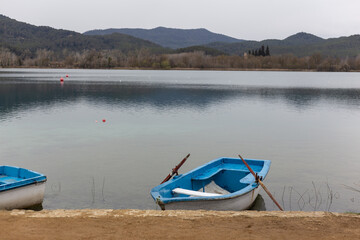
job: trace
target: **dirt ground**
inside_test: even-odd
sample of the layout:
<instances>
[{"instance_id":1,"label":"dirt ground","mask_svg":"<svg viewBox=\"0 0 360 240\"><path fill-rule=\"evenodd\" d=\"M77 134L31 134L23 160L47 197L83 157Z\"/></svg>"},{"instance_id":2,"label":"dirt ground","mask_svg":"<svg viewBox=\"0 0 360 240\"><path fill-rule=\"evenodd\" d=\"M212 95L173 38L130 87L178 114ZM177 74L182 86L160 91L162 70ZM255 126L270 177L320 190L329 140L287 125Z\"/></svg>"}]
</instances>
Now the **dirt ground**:
<instances>
[{"instance_id":1,"label":"dirt ground","mask_svg":"<svg viewBox=\"0 0 360 240\"><path fill-rule=\"evenodd\" d=\"M2 229L0 239L16 239L139 239L249 239L253 240L260 239L341 239L360 239L360 214L345 214L318 212L258 212L254 211L232 212L200 211L167 211L145 210L45 210L36 212L27 210L14 210L12 211L0 211L0 225Z\"/></svg>"}]
</instances>

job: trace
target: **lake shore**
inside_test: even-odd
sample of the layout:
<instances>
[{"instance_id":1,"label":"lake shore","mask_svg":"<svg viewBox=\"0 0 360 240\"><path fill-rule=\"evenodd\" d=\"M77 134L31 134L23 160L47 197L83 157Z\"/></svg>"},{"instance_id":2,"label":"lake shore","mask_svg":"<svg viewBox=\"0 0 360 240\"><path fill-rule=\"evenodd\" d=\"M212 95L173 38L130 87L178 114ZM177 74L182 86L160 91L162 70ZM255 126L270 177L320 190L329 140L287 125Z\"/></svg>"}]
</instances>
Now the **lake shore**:
<instances>
[{"instance_id":1,"label":"lake shore","mask_svg":"<svg viewBox=\"0 0 360 240\"><path fill-rule=\"evenodd\" d=\"M338 239L342 238L359 239L360 235L360 214L319 212L266 212L249 211L235 212L200 211L178 211L138 210L84 209L80 210L60 210L48 210L36 211L24 210L0 211L0 224L5 231L1 234L0 239L126 239Z\"/></svg>"},{"instance_id":2,"label":"lake shore","mask_svg":"<svg viewBox=\"0 0 360 240\"><path fill-rule=\"evenodd\" d=\"M52 67L35 67L31 66L25 67L13 66L11 67L0 67L0 69L61 69L78 70L76 69L85 70L152 70L156 71L161 70L172 71L170 70L179 71L255 71L284 72L344 72L342 71L318 71L314 69L294 69L272 68L177 68L179 67L167 69L150 68L128 67L101 68L80 68ZM360 72L360 70L350 70L346 72Z\"/></svg>"}]
</instances>

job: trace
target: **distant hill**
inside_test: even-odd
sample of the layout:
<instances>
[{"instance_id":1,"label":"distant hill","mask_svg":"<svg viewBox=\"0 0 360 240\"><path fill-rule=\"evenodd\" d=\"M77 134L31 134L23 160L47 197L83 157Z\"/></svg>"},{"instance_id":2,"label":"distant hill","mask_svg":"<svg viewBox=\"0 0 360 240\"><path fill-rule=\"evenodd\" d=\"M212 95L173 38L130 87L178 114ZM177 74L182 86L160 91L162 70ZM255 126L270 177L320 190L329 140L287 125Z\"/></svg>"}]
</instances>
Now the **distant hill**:
<instances>
[{"instance_id":1,"label":"distant hill","mask_svg":"<svg viewBox=\"0 0 360 240\"><path fill-rule=\"evenodd\" d=\"M245 41L237 43L211 43L204 46L213 48L231 55L242 55L250 50L260 48L262 45L269 46L271 55L292 54L299 57L309 56L315 53L320 53L324 56L339 57L355 57L360 54L360 35L355 35L347 37L324 39L308 33L301 32L281 40L272 39L260 41Z\"/></svg>"},{"instance_id":2,"label":"distant hill","mask_svg":"<svg viewBox=\"0 0 360 240\"><path fill-rule=\"evenodd\" d=\"M151 41L164 47L167 47L175 49L198 45L203 45L214 42L221 42L228 43L241 42L241 40L224 35L211 32L203 28L197 29L179 29L160 27L152 29L137 29L125 28L117 29L95 30L88 31L83 34L86 35L106 35L116 33L120 33L130 35L142 39Z\"/></svg>"},{"instance_id":3,"label":"distant hill","mask_svg":"<svg viewBox=\"0 0 360 240\"><path fill-rule=\"evenodd\" d=\"M104 36L88 36L73 31L59 30L50 27L40 26L40 27L17 21L2 15L0 15L0 48L3 47L7 48L18 55L20 55L27 51L33 54L38 49L44 49L51 50L58 53L66 49L73 51L80 51L88 49L102 50L117 49L125 53L137 49L146 48L155 53L158 52L167 52L169 51L154 43L127 35L118 33Z\"/></svg>"},{"instance_id":4,"label":"distant hill","mask_svg":"<svg viewBox=\"0 0 360 240\"><path fill-rule=\"evenodd\" d=\"M175 29L160 27L148 30L142 29L114 29L89 31L84 34L72 31L55 29L50 27L41 26L37 26L17 21L0 14L0 48L5 48L9 50L24 59L27 57L33 58L38 49L44 49L54 51L59 57L64 57L63 50L75 51L80 52L84 50L119 50L126 54L132 51L140 49L148 49L151 54L159 54L201 51L208 55L216 56L221 55L242 55L250 50L257 49L263 46L269 46L271 55L292 54L299 57L310 56L315 53L320 53L325 56L344 58L349 57L357 57L360 53L360 35L354 35L347 37L324 39L312 34L301 32L288 37L282 40L271 39L260 41L246 41L233 38L220 34L213 33L205 29L193 29L189 30ZM162 47L166 46L170 48Z\"/></svg>"},{"instance_id":5,"label":"distant hill","mask_svg":"<svg viewBox=\"0 0 360 240\"><path fill-rule=\"evenodd\" d=\"M319 37L312 34L307 33L303 32L299 32L299 33L292 35L283 40L289 44L293 45L302 44L300 45L306 44L310 44L319 43L324 41L324 39Z\"/></svg>"}]
</instances>

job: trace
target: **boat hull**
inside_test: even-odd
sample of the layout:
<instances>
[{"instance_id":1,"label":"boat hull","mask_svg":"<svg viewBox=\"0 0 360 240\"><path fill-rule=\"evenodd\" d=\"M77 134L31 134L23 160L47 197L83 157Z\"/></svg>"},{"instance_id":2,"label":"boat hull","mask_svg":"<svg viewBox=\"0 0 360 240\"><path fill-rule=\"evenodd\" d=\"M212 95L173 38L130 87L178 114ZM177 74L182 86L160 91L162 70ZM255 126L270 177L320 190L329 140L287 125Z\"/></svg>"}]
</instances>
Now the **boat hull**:
<instances>
[{"instance_id":1,"label":"boat hull","mask_svg":"<svg viewBox=\"0 0 360 240\"><path fill-rule=\"evenodd\" d=\"M24 186L3 191L0 192L0 210L6 210L17 209L28 208L42 203L43 201L45 189L45 181L39 182Z\"/></svg>"},{"instance_id":2,"label":"boat hull","mask_svg":"<svg viewBox=\"0 0 360 240\"><path fill-rule=\"evenodd\" d=\"M240 211L248 209L252 206L259 192L259 186L253 190L243 195L238 196L230 198L220 199L202 200L182 202L173 202L159 206L164 210L204 210L227 211Z\"/></svg>"},{"instance_id":3,"label":"boat hull","mask_svg":"<svg viewBox=\"0 0 360 240\"><path fill-rule=\"evenodd\" d=\"M241 159L235 158L218 158L190 171L185 174L176 176L172 179L153 188L150 193L156 203L160 206L162 210L180 209L189 210L195 210L199 209L204 210L239 211L249 209L253 204L259 192L259 185L255 178ZM261 179L265 179L270 167L271 161L267 160L246 159L247 163L251 168Z\"/></svg>"}]
</instances>

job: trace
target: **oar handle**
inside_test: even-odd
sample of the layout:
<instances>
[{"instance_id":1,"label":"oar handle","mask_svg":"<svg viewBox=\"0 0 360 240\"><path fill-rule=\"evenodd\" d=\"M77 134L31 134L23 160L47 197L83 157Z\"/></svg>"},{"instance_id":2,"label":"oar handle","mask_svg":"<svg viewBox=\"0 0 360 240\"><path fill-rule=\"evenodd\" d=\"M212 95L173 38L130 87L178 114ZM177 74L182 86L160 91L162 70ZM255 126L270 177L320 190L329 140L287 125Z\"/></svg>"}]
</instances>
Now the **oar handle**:
<instances>
[{"instance_id":1,"label":"oar handle","mask_svg":"<svg viewBox=\"0 0 360 240\"><path fill-rule=\"evenodd\" d=\"M261 185L264 190L269 196L281 211L284 211L280 205L275 199L270 192L265 186L260 179L256 173L255 175L255 173L248 164L241 156L240 154L238 155L243 162L246 166L250 172L251 172L255 179L255 181L258 181L260 185Z\"/></svg>"},{"instance_id":2,"label":"oar handle","mask_svg":"<svg viewBox=\"0 0 360 240\"><path fill-rule=\"evenodd\" d=\"M175 174L177 174L180 167L183 165L190 155L190 153L176 166L174 167L176 168L173 168L171 173L161 182L161 184L170 180L174 175Z\"/></svg>"},{"instance_id":3,"label":"oar handle","mask_svg":"<svg viewBox=\"0 0 360 240\"><path fill-rule=\"evenodd\" d=\"M254 177L256 181L257 179L256 180L257 175L255 173L248 164L241 156L239 153L238 157L239 156L248 169L252 174Z\"/></svg>"}]
</instances>

